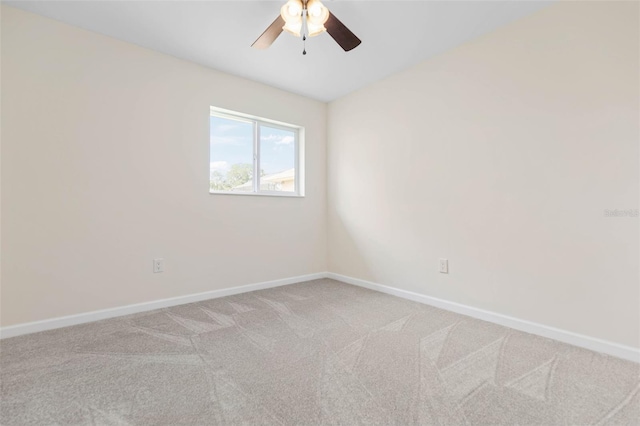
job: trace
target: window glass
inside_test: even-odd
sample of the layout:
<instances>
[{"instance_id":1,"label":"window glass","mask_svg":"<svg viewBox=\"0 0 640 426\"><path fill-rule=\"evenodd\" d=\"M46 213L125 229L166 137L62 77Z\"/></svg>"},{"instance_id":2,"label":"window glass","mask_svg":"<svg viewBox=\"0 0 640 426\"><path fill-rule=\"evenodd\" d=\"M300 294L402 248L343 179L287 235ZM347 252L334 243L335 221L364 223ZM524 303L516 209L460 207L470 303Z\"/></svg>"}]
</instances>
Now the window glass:
<instances>
[{"instance_id":1,"label":"window glass","mask_svg":"<svg viewBox=\"0 0 640 426\"><path fill-rule=\"evenodd\" d=\"M303 162L300 157L302 128L296 126L211 107L210 120L210 193L297 196L303 195L304 187L301 183L303 172Z\"/></svg>"},{"instance_id":2,"label":"window glass","mask_svg":"<svg viewBox=\"0 0 640 426\"><path fill-rule=\"evenodd\" d=\"M210 116L210 189L214 191L232 191L253 192L254 148L254 123L226 118Z\"/></svg>"},{"instance_id":3,"label":"window glass","mask_svg":"<svg viewBox=\"0 0 640 426\"><path fill-rule=\"evenodd\" d=\"M259 166L260 174L260 190L267 191L296 192L295 182L296 176L296 136L294 131L262 125L260 127L260 162Z\"/></svg>"}]
</instances>

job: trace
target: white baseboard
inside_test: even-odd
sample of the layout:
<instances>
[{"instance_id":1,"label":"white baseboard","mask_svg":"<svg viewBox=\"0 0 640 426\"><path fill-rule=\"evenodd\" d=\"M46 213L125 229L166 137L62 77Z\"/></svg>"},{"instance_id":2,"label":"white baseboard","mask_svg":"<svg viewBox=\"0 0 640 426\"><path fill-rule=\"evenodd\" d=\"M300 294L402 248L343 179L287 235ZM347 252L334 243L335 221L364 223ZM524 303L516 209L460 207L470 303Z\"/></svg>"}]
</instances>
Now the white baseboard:
<instances>
[{"instance_id":1,"label":"white baseboard","mask_svg":"<svg viewBox=\"0 0 640 426\"><path fill-rule=\"evenodd\" d=\"M511 328L552 339L572 345L624 359L640 363L640 349L611 342L540 324L461 304L404 290L342 275L334 273L327 273L326 277L349 284L355 285L439 308Z\"/></svg>"},{"instance_id":2,"label":"white baseboard","mask_svg":"<svg viewBox=\"0 0 640 426\"><path fill-rule=\"evenodd\" d=\"M137 313L211 299L318 279L329 278L349 284L366 288L439 308L540 336L631 361L640 362L640 349L548 326L453 302L355 278L330 272L323 272L217 290L113 308L4 327L0 328L0 338L6 338L80 324Z\"/></svg>"},{"instance_id":3,"label":"white baseboard","mask_svg":"<svg viewBox=\"0 0 640 426\"><path fill-rule=\"evenodd\" d=\"M323 278L327 276L326 272L311 274L264 282L229 288L170 298L90 312L9 326L0 328L0 339L70 326L116 317L179 305L259 290Z\"/></svg>"}]
</instances>

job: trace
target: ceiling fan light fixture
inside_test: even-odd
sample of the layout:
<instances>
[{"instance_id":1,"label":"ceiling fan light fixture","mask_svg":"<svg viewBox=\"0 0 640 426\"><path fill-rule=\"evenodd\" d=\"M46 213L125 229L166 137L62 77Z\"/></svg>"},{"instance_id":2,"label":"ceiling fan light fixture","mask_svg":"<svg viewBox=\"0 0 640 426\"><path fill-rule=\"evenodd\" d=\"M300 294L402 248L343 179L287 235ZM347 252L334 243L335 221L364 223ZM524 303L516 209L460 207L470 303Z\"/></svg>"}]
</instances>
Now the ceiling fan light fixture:
<instances>
[{"instance_id":1,"label":"ceiling fan light fixture","mask_svg":"<svg viewBox=\"0 0 640 426\"><path fill-rule=\"evenodd\" d=\"M311 37L316 36L326 31L325 24L329 17L329 10L318 0L309 0L307 4L307 22L308 36Z\"/></svg>"},{"instance_id":2,"label":"ceiling fan light fixture","mask_svg":"<svg viewBox=\"0 0 640 426\"><path fill-rule=\"evenodd\" d=\"M315 22L324 24L327 20L329 16L329 12L327 8L322 4L320 0L309 0L307 4L307 12L308 19L315 21Z\"/></svg>"},{"instance_id":3,"label":"ceiling fan light fixture","mask_svg":"<svg viewBox=\"0 0 640 426\"><path fill-rule=\"evenodd\" d=\"M286 22L282 29L287 32L297 37L301 37L302 23L301 19L299 22Z\"/></svg>"},{"instance_id":4,"label":"ceiling fan light fixture","mask_svg":"<svg viewBox=\"0 0 640 426\"><path fill-rule=\"evenodd\" d=\"M282 6L281 11L281 18L285 21L285 25L281 28L285 31L288 32L297 37L301 37L302 23L302 14L303 8L301 0L289 0L286 4Z\"/></svg>"},{"instance_id":5,"label":"ceiling fan light fixture","mask_svg":"<svg viewBox=\"0 0 640 426\"><path fill-rule=\"evenodd\" d=\"M281 9L281 14L284 20L300 18L302 14L303 5L301 0L288 0L285 4Z\"/></svg>"},{"instance_id":6,"label":"ceiling fan light fixture","mask_svg":"<svg viewBox=\"0 0 640 426\"><path fill-rule=\"evenodd\" d=\"M313 37L318 35L326 31L326 27L322 24L318 25L313 23L309 20L307 20L307 27L308 35L309 37Z\"/></svg>"},{"instance_id":7,"label":"ceiling fan light fixture","mask_svg":"<svg viewBox=\"0 0 640 426\"><path fill-rule=\"evenodd\" d=\"M288 0L280 9L280 13L277 17L251 46L257 49L267 49L283 31L288 32L299 38L304 33L303 39L327 32L346 53L361 44L361 40L352 32L318 0ZM307 54L305 49L302 54Z\"/></svg>"}]
</instances>

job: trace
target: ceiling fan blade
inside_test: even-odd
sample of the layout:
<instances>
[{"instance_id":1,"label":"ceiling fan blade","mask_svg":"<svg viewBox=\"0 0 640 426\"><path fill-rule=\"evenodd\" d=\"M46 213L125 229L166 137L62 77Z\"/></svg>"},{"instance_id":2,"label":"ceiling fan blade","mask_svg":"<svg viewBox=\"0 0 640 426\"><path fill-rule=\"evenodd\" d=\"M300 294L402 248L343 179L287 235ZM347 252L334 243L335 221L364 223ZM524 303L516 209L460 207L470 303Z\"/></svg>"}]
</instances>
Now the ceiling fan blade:
<instances>
[{"instance_id":1,"label":"ceiling fan blade","mask_svg":"<svg viewBox=\"0 0 640 426\"><path fill-rule=\"evenodd\" d=\"M282 28L285 24L285 20L279 15L273 22L258 38L251 46L258 49L265 49L269 47L277 38L282 32Z\"/></svg>"},{"instance_id":2,"label":"ceiling fan blade","mask_svg":"<svg viewBox=\"0 0 640 426\"><path fill-rule=\"evenodd\" d=\"M358 46L362 41L329 11L329 17L325 24L326 30L337 43L342 47L344 51L349 51Z\"/></svg>"}]
</instances>

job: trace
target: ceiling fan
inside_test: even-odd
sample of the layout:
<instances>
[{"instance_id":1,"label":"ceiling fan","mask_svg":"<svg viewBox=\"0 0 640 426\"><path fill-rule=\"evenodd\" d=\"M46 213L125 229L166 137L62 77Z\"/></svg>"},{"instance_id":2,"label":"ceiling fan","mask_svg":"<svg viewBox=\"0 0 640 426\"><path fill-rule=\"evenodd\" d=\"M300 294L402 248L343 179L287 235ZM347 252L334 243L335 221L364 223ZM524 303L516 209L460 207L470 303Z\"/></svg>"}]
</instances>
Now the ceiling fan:
<instances>
[{"instance_id":1,"label":"ceiling fan","mask_svg":"<svg viewBox=\"0 0 640 426\"><path fill-rule=\"evenodd\" d=\"M251 46L258 49L266 49L276 40L283 30L303 39L321 34L326 31L345 51L350 51L360 44L361 40L340 21L318 0L288 0L286 4L282 6L280 15L274 21Z\"/></svg>"}]
</instances>

